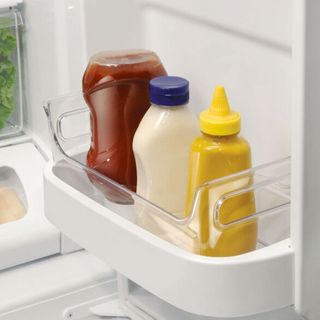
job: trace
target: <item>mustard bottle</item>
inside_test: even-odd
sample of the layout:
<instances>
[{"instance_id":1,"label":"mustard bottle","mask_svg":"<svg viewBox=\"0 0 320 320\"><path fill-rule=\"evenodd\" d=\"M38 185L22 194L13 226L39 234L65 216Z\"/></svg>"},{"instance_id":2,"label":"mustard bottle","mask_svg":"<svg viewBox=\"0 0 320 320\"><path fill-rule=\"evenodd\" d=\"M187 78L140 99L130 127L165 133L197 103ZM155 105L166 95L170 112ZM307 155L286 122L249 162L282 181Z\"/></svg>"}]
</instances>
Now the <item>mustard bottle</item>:
<instances>
[{"instance_id":1,"label":"mustard bottle","mask_svg":"<svg viewBox=\"0 0 320 320\"><path fill-rule=\"evenodd\" d=\"M216 86L212 101L211 106L200 114L200 130L202 134L194 140L191 146L188 184L186 213L190 213L194 194L198 187L206 182L247 169L251 167L251 154L250 147L247 141L238 135L240 131L240 114L230 109L225 91L222 86ZM244 222L236 226L225 229L217 228L212 219L214 204L221 195L229 191L234 191L235 186L230 184L214 190L206 189L202 191L197 208L198 215L191 226L199 234L199 253L206 256L228 256L237 255L254 250L256 246L257 232L257 224L255 220ZM255 212L255 204L253 192L249 192L227 200L220 210L220 222L225 224L247 216ZM249 176L241 182L243 187L248 186L251 180Z\"/></svg>"}]
</instances>

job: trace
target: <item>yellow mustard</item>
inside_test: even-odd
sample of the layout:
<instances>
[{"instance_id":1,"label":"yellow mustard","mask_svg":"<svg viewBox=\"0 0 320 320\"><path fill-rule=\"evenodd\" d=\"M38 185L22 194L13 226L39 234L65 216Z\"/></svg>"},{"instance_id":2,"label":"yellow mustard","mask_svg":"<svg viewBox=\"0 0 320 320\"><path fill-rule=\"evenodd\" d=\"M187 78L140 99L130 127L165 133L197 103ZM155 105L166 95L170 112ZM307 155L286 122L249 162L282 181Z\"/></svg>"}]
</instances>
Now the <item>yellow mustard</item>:
<instances>
[{"instance_id":1,"label":"yellow mustard","mask_svg":"<svg viewBox=\"0 0 320 320\"><path fill-rule=\"evenodd\" d=\"M217 86L212 99L211 106L200 114L200 128L202 135L196 138L191 146L188 187L186 212L190 213L195 192L198 187L209 181L247 169L251 167L251 156L250 147L247 141L238 135L240 131L240 113L231 110L223 86ZM257 236L257 224L255 220L248 221L228 228L218 228L213 221L213 212L216 202L222 195L241 187L247 187L253 180L249 177L214 188L202 188L197 209L197 216L191 226L199 235L199 253L208 256L229 256L241 254L255 249ZM225 201L220 210L220 223L226 224L245 217L255 212L255 200L252 192L248 192Z\"/></svg>"}]
</instances>

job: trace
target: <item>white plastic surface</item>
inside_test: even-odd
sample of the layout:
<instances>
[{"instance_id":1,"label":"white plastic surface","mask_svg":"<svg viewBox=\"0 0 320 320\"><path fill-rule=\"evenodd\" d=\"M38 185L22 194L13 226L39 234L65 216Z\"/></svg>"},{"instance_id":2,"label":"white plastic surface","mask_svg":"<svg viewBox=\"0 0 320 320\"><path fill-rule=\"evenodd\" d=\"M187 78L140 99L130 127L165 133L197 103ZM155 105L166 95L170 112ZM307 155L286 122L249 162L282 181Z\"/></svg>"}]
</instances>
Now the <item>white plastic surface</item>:
<instances>
[{"instance_id":1,"label":"white plastic surface","mask_svg":"<svg viewBox=\"0 0 320 320\"><path fill-rule=\"evenodd\" d=\"M14 136L16 137L11 137L4 139L0 139L0 147L2 147L19 144L27 142L30 142L31 140L30 136L23 134L25 135Z\"/></svg>"},{"instance_id":2,"label":"white plastic surface","mask_svg":"<svg viewBox=\"0 0 320 320\"><path fill-rule=\"evenodd\" d=\"M100 317L109 317L107 318L113 317L124 318L128 319L127 314L121 309L121 305L118 299L116 300L112 300L104 303L91 308L91 312L95 315L99 316Z\"/></svg>"},{"instance_id":3,"label":"white plastic surface","mask_svg":"<svg viewBox=\"0 0 320 320\"><path fill-rule=\"evenodd\" d=\"M193 314L191 314L167 304L167 303L146 291L141 288L135 288L128 297L128 301L133 305L143 310L148 314L154 319L161 320L230 320L273 320L271 319L280 320L303 320L300 316L296 314L292 307L283 308L265 313L242 317L230 318L214 318L202 316L196 316Z\"/></svg>"},{"instance_id":4,"label":"white plastic surface","mask_svg":"<svg viewBox=\"0 0 320 320\"><path fill-rule=\"evenodd\" d=\"M25 191L26 198L28 206L28 210L26 214L22 219L12 222L0 225L0 269L6 268L60 252L60 232L48 222L44 215L43 196L43 178L42 173L45 162L41 155L32 143L26 143L0 149L0 166L5 166L13 168L17 174Z\"/></svg>"},{"instance_id":5,"label":"white plastic surface","mask_svg":"<svg viewBox=\"0 0 320 320\"><path fill-rule=\"evenodd\" d=\"M88 56L100 50L111 50L127 48L144 48L154 50L160 57L169 74L186 77L190 82L190 106L197 114L209 105L213 88L218 84L225 85L231 106L242 114L242 133L251 145L254 164L264 163L287 156L290 152L291 87L291 21L292 1L288 0L243 0L239 1L229 0L191 0L91 0L84 2Z\"/></svg>"},{"instance_id":6,"label":"white plastic surface","mask_svg":"<svg viewBox=\"0 0 320 320\"><path fill-rule=\"evenodd\" d=\"M320 2L316 0L295 0L294 23L294 72L293 103L293 122L294 128L292 138L293 171L292 180L293 191L292 196L293 203L292 218L292 241L295 252L295 305L297 310L305 319L316 320L320 319L320 279L319 275L320 265L320 252L319 248L320 240L320 199L319 195L320 185L320 175L319 128L320 111L319 107L320 95L319 87L320 75L320 47L318 39L318 32L320 25Z\"/></svg>"},{"instance_id":7,"label":"white plastic surface","mask_svg":"<svg viewBox=\"0 0 320 320\"><path fill-rule=\"evenodd\" d=\"M22 319L33 320L53 320L62 319L63 312L67 309L93 299L97 299L108 294L114 294L116 291L116 277L114 271L106 266L96 258L86 252L82 251L70 255L56 256L8 270L0 272L0 297L1 301L0 310L0 320L18 320Z\"/></svg>"},{"instance_id":8,"label":"white plastic surface","mask_svg":"<svg viewBox=\"0 0 320 320\"><path fill-rule=\"evenodd\" d=\"M27 114L26 125L47 143L49 139L45 117L39 106L47 99L81 89L81 77L90 55L101 50L111 50L129 48L144 48L154 50L158 53L170 74L180 75L189 79L191 84L191 106L197 113L208 106L213 88L216 84L224 84L229 93L229 97L233 107L241 112L243 121L243 134L250 141L255 164L263 163L287 156L290 152L291 75L291 20L292 0L262 0L242 0L236 2L232 0L202 0L199 6L195 0L92 0L88 1L44 0L25 0L25 10L24 14L26 29L24 42L26 46L26 69L28 73L26 87L29 104ZM274 117L275 112L282 116Z\"/></svg>"},{"instance_id":9,"label":"white plastic surface","mask_svg":"<svg viewBox=\"0 0 320 320\"><path fill-rule=\"evenodd\" d=\"M60 95L70 91L79 90L81 87L81 76L86 64L85 47L86 38L84 29L85 21L84 16L83 3L89 1L67 0L24 0L24 20L26 27L24 34L25 54L26 90L26 94L28 98L28 107L26 111L25 124L27 128L47 145L49 145L49 138L47 125L44 113L41 107L44 101L49 97Z\"/></svg>"},{"instance_id":10,"label":"white plastic surface","mask_svg":"<svg viewBox=\"0 0 320 320\"><path fill-rule=\"evenodd\" d=\"M125 276L162 299L183 310L200 315L223 317L243 316L267 311L291 305L293 301L293 252L288 239L265 248L243 255L225 258L211 258L195 255L182 250L160 239L109 210L70 186L55 176L53 172L53 165L50 161L45 167L45 192L46 214L50 221L69 237Z\"/></svg>"}]
</instances>

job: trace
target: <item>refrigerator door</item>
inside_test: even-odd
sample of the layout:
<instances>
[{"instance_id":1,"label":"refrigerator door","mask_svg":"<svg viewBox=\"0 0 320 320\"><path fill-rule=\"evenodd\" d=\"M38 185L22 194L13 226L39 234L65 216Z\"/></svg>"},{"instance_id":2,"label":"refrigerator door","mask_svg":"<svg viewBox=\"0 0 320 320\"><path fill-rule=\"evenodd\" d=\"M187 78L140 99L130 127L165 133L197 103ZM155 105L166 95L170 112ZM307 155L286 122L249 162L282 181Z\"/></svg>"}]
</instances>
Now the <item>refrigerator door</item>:
<instances>
[{"instance_id":1,"label":"refrigerator door","mask_svg":"<svg viewBox=\"0 0 320 320\"><path fill-rule=\"evenodd\" d=\"M291 2L264 1L259 7L249 0L239 3L218 0L204 1L199 5L192 1L96 1L82 1L85 20L86 50L88 56L99 50L124 49L130 47L144 47L157 52L170 74L183 75L190 80L192 94L190 104L193 111L197 114L207 106L213 86L221 82L235 95L231 98L243 116L243 133L250 141L255 164L266 163L287 156L290 152L290 76L291 50L290 33L291 21L290 16ZM265 235L269 239L276 239L274 244L242 256L218 259L202 257L180 249L148 231L140 228L132 222L131 208L120 208L118 204L107 203L88 180L93 173L82 165L91 137L82 143L68 130L68 137L74 138L62 142L69 147L60 153L71 152L75 157L77 164L71 165L64 157L58 167L54 161L49 163L45 171L47 215L54 224L67 235L133 281L162 300L197 317L246 317L284 307L290 308L293 302L293 250L291 246L288 215L283 226L279 221L278 230L285 225L284 239L274 234ZM119 187L117 193L145 204L142 199ZM62 103L65 108L72 98L68 93ZM55 214L53 207L54 202L60 209L61 214ZM49 99L48 103L57 111L57 105L52 102L56 99ZM62 127L53 122L53 132ZM81 100L77 100L76 107L82 109ZM69 118L65 118L60 123L63 128ZM73 127L76 132L84 126L79 125ZM69 209L62 213L62 208L66 203ZM277 113L285 115L281 117L273 117ZM80 79L73 78L79 85ZM270 16L273 22L270 28ZM76 224L76 217L81 223ZM114 187L112 182L107 186ZM101 244L101 238L106 240ZM178 285L174 285L177 278Z\"/></svg>"},{"instance_id":2,"label":"refrigerator door","mask_svg":"<svg viewBox=\"0 0 320 320\"><path fill-rule=\"evenodd\" d=\"M85 0L79 1L24 0L23 10L26 26L23 38L25 44L26 92L28 99L24 121L24 132L32 145L15 145L17 166L25 162L24 175L31 174L33 166L38 168L29 180L37 190L25 186L26 193L33 191L33 197L41 199L32 203L42 207L42 182L39 177L46 159L51 158L49 150L49 133L42 105L44 100L81 89L81 77L90 55L97 51L132 48L148 48L158 53L170 74L182 75L190 79L192 94L190 105L196 114L207 106L213 85L223 82L231 93L231 98L243 116L243 133L250 140L255 164L265 163L290 155L291 73L291 1L263 0L258 6L254 0L233 1L229 0L203 0L200 5L191 0ZM288 229L285 227L284 238L272 237L271 245L238 257L211 259L185 251L134 225L130 220L118 216L116 205L107 211L101 198L90 197L92 185L81 184L78 190L56 175L55 162L51 159L46 165L46 205L50 219L66 234L130 278L118 277L104 264L82 252L62 256L58 253L78 249L73 243L65 243L58 230L47 223L43 235L53 240L49 244L37 237L33 242L39 249L33 259L55 254L56 256L1 272L0 287L12 288L1 293L0 320L33 319L97 319L101 318L162 319L179 319L216 320L221 319L262 320L272 319L287 320L299 319L292 307L294 300L294 254ZM8 257L13 253L13 262L3 261L3 269L30 260L17 261L31 250L20 245L20 252L10 251L10 244L3 244ZM5 236L12 234L19 221L1 227ZM39 225L30 219L31 230L28 239L32 239L32 230L39 231ZM82 166L72 168L86 176ZM21 228L21 239L26 239L25 229ZM83 127L75 122L74 129ZM242 303L242 297L246 297L246 304Z\"/></svg>"}]
</instances>

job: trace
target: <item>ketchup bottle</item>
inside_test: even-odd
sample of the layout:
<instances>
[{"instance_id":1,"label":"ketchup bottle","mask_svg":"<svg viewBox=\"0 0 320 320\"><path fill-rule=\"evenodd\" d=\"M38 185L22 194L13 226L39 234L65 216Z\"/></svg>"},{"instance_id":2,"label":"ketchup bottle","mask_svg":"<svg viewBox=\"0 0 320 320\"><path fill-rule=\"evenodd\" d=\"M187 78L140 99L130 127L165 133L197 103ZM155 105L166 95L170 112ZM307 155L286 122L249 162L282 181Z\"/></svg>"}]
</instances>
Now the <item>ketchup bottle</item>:
<instances>
[{"instance_id":1,"label":"ketchup bottle","mask_svg":"<svg viewBox=\"0 0 320 320\"><path fill-rule=\"evenodd\" d=\"M150 79L167 74L157 55L151 51L141 50L127 51L102 52L91 57L83 77L83 94L91 113L91 130L92 134L91 145L87 155L87 165L113 180L133 191L136 191L136 167L132 147L133 138L136 130L142 118L150 106L148 92ZM116 186L112 191L110 185L107 189L101 181L96 181L108 199L117 202L126 202L116 191Z\"/></svg>"}]
</instances>

